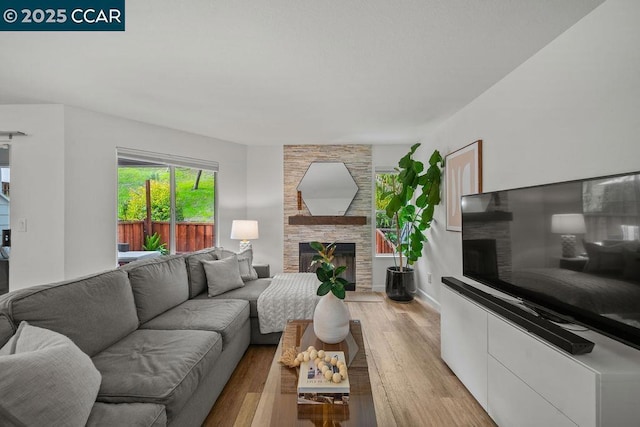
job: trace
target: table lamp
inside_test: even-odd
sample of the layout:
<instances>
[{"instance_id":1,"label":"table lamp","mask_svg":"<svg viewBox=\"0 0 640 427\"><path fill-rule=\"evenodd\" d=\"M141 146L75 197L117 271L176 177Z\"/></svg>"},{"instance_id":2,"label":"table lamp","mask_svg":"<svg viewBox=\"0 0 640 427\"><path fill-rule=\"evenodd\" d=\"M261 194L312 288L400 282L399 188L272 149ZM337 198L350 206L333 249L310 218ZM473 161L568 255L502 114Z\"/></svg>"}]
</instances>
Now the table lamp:
<instances>
[{"instance_id":1,"label":"table lamp","mask_svg":"<svg viewBox=\"0 0 640 427\"><path fill-rule=\"evenodd\" d=\"M582 234L586 233L586 228L583 214L554 214L552 217L552 233L561 234L562 254L562 258L576 258L576 234Z\"/></svg>"},{"instance_id":2,"label":"table lamp","mask_svg":"<svg viewBox=\"0 0 640 427\"><path fill-rule=\"evenodd\" d=\"M258 222L254 220L233 220L232 225L230 238L236 240L241 240L239 246L240 252L241 252L247 249L253 249L249 240L255 239L259 239Z\"/></svg>"}]
</instances>

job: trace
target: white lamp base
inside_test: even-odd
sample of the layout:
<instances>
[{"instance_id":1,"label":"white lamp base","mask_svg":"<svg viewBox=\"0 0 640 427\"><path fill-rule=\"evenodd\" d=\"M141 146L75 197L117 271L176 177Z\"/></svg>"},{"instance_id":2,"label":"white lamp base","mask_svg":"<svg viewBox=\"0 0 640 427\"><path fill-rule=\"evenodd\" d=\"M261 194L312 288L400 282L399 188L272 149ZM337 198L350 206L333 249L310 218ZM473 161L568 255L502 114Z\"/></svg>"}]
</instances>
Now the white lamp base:
<instances>
[{"instance_id":1,"label":"white lamp base","mask_svg":"<svg viewBox=\"0 0 640 427\"><path fill-rule=\"evenodd\" d=\"M252 250L252 246L250 241L246 240L241 240L239 244L239 252L242 252L246 250Z\"/></svg>"},{"instance_id":2,"label":"white lamp base","mask_svg":"<svg viewBox=\"0 0 640 427\"><path fill-rule=\"evenodd\" d=\"M563 258L576 258L576 239L575 235L561 235L562 255Z\"/></svg>"}]
</instances>

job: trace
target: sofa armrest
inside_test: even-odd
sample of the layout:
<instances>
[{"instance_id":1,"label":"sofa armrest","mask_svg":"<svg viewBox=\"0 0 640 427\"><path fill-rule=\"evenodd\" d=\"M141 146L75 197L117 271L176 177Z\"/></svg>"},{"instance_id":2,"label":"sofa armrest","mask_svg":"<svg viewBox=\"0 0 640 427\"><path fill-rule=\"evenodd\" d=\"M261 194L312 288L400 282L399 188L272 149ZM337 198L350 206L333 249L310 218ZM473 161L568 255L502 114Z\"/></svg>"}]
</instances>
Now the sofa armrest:
<instances>
[{"instance_id":1,"label":"sofa armrest","mask_svg":"<svg viewBox=\"0 0 640 427\"><path fill-rule=\"evenodd\" d=\"M253 266L256 271L258 275L258 278L269 278L270 276L270 265L268 264L254 264Z\"/></svg>"}]
</instances>

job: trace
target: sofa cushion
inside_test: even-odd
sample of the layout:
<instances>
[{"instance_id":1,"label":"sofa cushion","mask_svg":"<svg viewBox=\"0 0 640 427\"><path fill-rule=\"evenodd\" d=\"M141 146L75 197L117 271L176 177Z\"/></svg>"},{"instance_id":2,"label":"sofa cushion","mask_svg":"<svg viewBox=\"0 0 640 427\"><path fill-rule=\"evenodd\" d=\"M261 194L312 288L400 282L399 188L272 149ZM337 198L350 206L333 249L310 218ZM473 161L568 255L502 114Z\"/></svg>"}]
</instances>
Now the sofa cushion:
<instances>
[{"instance_id":1,"label":"sofa cushion","mask_svg":"<svg viewBox=\"0 0 640 427\"><path fill-rule=\"evenodd\" d=\"M246 282L244 287L232 290L223 294L212 297L209 299L221 299L219 300L228 299L239 299L248 301L250 305L250 317L254 318L258 317L257 308L257 300L259 296L271 283L271 279L264 278ZM207 299L207 294L196 296L196 299Z\"/></svg>"},{"instance_id":2,"label":"sofa cushion","mask_svg":"<svg viewBox=\"0 0 640 427\"><path fill-rule=\"evenodd\" d=\"M0 347L4 346L14 333L15 331L13 323L9 317L8 314L0 312Z\"/></svg>"},{"instance_id":3,"label":"sofa cushion","mask_svg":"<svg viewBox=\"0 0 640 427\"><path fill-rule=\"evenodd\" d=\"M159 404L143 403L127 403L115 404L95 402L86 425L88 427L110 427L117 426L140 427L165 427L167 423L165 407Z\"/></svg>"},{"instance_id":4,"label":"sofa cushion","mask_svg":"<svg viewBox=\"0 0 640 427\"><path fill-rule=\"evenodd\" d=\"M237 260L234 256L223 260L207 261L202 262L206 274L208 286L208 295L213 296L218 295L245 285L240 275Z\"/></svg>"},{"instance_id":5,"label":"sofa cushion","mask_svg":"<svg viewBox=\"0 0 640 427\"><path fill-rule=\"evenodd\" d=\"M104 273L51 285L36 286L15 291L7 295L10 312L15 323L27 321L32 325L59 332L72 340L79 348L90 356L95 354L129 334L139 326L132 290L125 272L118 270L113 270Z\"/></svg>"},{"instance_id":6,"label":"sofa cushion","mask_svg":"<svg viewBox=\"0 0 640 427\"><path fill-rule=\"evenodd\" d=\"M187 301L140 326L145 329L170 330L204 330L218 332L223 336L223 346L235 337L240 329L249 318L249 302L240 300L213 300L195 299Z\"/></svg>"},{"instance_id":7,"label":"sofa cushion","mask_svg":"<svg viewBox=\"0 0 640 427\"><path fill-rule=\"evenodd\" d=\"M139 329L112 346L93 357L93 362L102 375L102 382L97 400L110 403L131 403L135 402L165 404L169 424L191 396L204 376L214 365L222 350L222 339L219 333L209 331L159 330Z\"/></svg>"},{"instance_id":8,"label":"sofa cushion","mask_svg":"<svg viewBox=\"0 0 640 427\"><path fill-rule=\"evenodd\" d=\"M161 313L187 300L189 296L187 271L185 261L182 256L165 256L128 264L121 268L128 273L135 301L138 316L140 323L144 323Z\"/></svg>"},{"instance_id":9,"label":"sofa cushion","mask_svg":"<svg viewBox=\"0 0 640 427\"><path fill-rule=\"evenodd\" d=\"M189 286L189 298L193 298L195 296L205 292L207 289L207 280L202 261L212 261L218 259L216 248L208 248L200 251L187 254L184 257L187 267Z\"/></svg>"},{"instance_id":10,"label":"sofa cushion","mask_svg":"<svg viewBox=\"0 0 640 427\"><path fill-rule=\"evenodd\" d=\"M87 355L80 350L70 339L56 332L32 326L22 321L16 333L0 351L0 372L2 376L0 383L0 425L50 425L83 426L87 421L100 386L100 375Z\"/></svg>"}]
</instances>

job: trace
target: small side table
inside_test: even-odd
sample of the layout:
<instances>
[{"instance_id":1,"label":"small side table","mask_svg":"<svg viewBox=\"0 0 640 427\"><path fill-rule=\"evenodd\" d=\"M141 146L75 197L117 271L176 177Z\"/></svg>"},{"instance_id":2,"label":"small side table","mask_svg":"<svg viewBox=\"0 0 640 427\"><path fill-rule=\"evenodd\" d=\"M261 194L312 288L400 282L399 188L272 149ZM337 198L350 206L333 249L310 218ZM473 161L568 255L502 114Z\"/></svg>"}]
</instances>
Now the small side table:
<instances>
[{"instance_id":1,"label":"small side table","mask_svg":"<svg viewBox=\"0 0 640 427\"><path fill-rule=\"evenodd\" d=\"M559 261L559 267L565 269L576 271L583 271L588 261L588 257L580 257L568 258L562 257Z\"/></svg>"}]
</instances>

